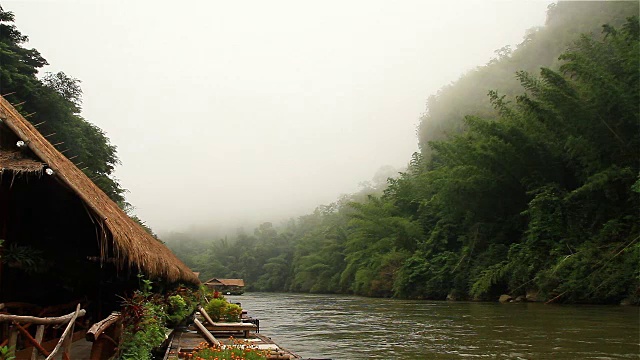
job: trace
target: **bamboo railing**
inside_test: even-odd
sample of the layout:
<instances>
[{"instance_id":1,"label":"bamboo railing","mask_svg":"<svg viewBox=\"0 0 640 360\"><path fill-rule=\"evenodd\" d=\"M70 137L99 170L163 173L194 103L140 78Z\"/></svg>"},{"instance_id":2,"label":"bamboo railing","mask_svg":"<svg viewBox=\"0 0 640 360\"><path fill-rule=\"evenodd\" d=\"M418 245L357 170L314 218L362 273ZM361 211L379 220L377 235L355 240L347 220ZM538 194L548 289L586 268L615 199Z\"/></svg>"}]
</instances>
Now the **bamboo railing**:
<instances>
[{"instance_id":1,"label":"bamboo railing","mask_svg":"<svg viewBox=\"0 0 640 360\"><path fill-rule=\"evenodd\" d=\"M5 314L0 314L0 323L7 322L11 323L9 331L8 346L12 355L15 355L15 351L18 340L18 336L21 334L25 341L34 347L31 356L31 360L35 360L42 356L46 356L46 360L50 360L54 358L61 349L64 360L69 360L69 353L71 346L76 319L85 315L86 311L78 303L75 312L59 317L40 317ZM50 352L42 347L42 341L46 325L62 325L68 324L54 349ZM34 338L27 329L32 324L37 325L35 336Z\"/></svg>"},{"instance_id":2,"label":"bamboo railing","mask_svg":"<svg viewBox=\"0 0 640 360\"><path fill-rule=\"evenodd\" d=\"M118 312L113 312L106 318L92 325L85 335L86 340L93 343L89 359L92 360L101 360L111 358L115 353L122 330L122 315Z\"/></svg>"}]
</instances>

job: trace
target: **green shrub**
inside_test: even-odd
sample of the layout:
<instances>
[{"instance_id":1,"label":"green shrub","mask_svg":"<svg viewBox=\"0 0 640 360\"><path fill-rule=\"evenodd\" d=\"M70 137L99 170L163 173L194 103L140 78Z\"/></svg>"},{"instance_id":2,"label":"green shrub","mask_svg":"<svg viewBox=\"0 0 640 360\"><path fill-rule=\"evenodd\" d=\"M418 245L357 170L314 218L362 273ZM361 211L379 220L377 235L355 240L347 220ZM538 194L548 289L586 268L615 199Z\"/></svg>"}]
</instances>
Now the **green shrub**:
<instances>
[{"instance_id":1,"label":"green shrub","mask_svg":"<svg viewBox=\"0 0 640 360\"><path fill-rule=\"evenodd\" d=\"M165 321L165 315L162 306L157 304L152 300L147 300L139 301L134 294L134 299L125 308L124 312L125 325L120 344L118 359L125 360L150 360L152 357L151 350L161 345L164 340L166 328L164 325Z\"/></svg>"},{"instance_id":2,"label":"green shrub","mask_svg":"<svg viewBox=\"0 0 640 360\"><path fill-rule=\"evenodd\" d=\"M224 315L224 319L229 322L239 322L240 320L242 309L239 305L233 304L228 304L225 309Z\"/></svg>"},{"instance_id":3,"label":"green shrub","mask_svg":"<svg viewBox=\"0 0 640 360\"><path fill-rule=\"evenodd\" d=\"M165 326L167 316L163 297L152 294L152 282L141 275L139 275L141 290L136 291L131 298L124 299L122 310L124 322L124 330L121 337L117 356L116 358L120 360L151 360L152 356L151 351L161 345L165 338L165 333L167 329Z\"/></svg>"},{"instance_id":4,"label":"green shrub","mask_svg":"<svg viewBox=\"0 0 640 360\"><path fill-rule=\"evenodd\" d=\"M168 297L167 302L168 302L167 313L167 324L175 326L181 323L185 318L189 316L191 312L189 307L187 303L184 298L180 295L173 295Z\"/></svg>"},{"instance_id":5,"label":"green shrub","mask_svg":"<svg viewBox=\"0 0 640 360\"><path fill-rule=\"evenodd\" d=\"M226 312L226 307L230 304L224 299L212 299L209 303L205 305L205 309L213 321L218 321L223 318Z\"/></svg>"}]
</instances>

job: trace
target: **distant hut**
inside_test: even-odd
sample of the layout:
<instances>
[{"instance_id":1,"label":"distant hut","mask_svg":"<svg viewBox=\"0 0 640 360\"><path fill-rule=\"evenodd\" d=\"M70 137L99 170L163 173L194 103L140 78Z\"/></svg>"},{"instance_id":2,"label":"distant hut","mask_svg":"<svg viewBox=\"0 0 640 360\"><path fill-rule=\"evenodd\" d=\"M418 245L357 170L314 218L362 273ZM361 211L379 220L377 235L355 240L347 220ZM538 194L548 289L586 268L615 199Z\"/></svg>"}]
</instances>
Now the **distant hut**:
<instances>
[{"instance_id":1,"label":"distant hut","mask_svg":"<svg viewBox=\"0 0 640 360\"><path fill-rule=\"evenodd\" d=\"M76 304L80 301L87 306L87 318L98 320L120 306L121 299L116 296L129 294L139 286L138 273L157 283L164 284L179 283L196 285L200 283L196 275L163 244L148 233L125 213L80 170L53 146L6 100L0 96L0 238L3 242L0 248L0 303L28 303L40 307L69 303Z\"/></svg>"},{"instance_id":2,"label":"distant hut","mask_svg":"<svg viewBox=\"0 0 640 360\"><path fill-rule=\"evenodd\" d=\"M223 294L240 295L244 293L244 289L245 285L243 279L228 279L213 278L204 282L204 285L210 288Z\"/></svg>"}]
</instances>

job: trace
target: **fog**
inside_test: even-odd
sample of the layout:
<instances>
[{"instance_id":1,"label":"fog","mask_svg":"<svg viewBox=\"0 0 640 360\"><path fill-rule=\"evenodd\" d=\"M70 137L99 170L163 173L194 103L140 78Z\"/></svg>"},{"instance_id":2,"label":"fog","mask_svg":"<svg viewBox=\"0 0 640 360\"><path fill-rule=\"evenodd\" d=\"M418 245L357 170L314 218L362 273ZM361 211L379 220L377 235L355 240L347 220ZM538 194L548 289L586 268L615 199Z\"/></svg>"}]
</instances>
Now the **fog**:
<instances>
[{"instance_id":1,"label":"fog","mask_svg":"<svg viewBox=\"0 0 640 360\"><path fill-rule=\"evenodd\" d=\"M417 148L416 127L428 96L476 66L489 62L497 48L520 43L527 28L543 25L548 1L274 1L107 1L3 1L4 10L15 12L17 28L31 39L27 46L38 49L50 64L44 71L63 72L82 81L84 118L102 128L117 148L121 164L114 174L129 191L126 199L136 207L135 213L159 233L197 227L281 220L310 212L318 205L335 201L340 194L356 192L361 182L371 180L382 166L404 168Z\"/></svg>"}]
</instances>

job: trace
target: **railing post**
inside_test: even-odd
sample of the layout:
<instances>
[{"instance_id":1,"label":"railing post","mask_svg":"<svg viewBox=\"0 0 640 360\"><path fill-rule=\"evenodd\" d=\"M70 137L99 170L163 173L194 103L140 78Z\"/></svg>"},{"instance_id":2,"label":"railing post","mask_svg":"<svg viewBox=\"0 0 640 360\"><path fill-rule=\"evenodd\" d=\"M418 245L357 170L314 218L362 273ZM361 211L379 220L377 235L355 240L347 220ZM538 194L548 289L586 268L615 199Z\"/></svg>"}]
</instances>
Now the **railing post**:
<instances>
[{"instance_id":1,"label":"railing post","mask_svg":"<svg viewBox=\"0 0 640 360\"><path fill-rule=\"evenodd\" d=\"M43 338L45 327L45 325L38 325L36 330L35 339L38 344L41 344ZM39 351L35 345L32 352L31 360L36 360L41 357L39 356Z\"/></svg>"},{"instance_id":2,"label":"railing post","mask_svg":"<svg viewBox=\"0 0 640 360\"><path fill-rule=\"evenodd\" d=\"M65 347L62 354L64 359L69 359L68 352L68 345L70 345L72 341L73 336L73 332L69 333L70 330L73 330L77 316L81 313L80 304L78 304L76 310L60 338L57 345L55 347L46 359L47 360L52 360L57 353L60 349L64 343ZM70 336L69 343L67 343L67 336Z\"/></svg>"},{"instance_id":3,"label":"railing post","mask_svg":"<svg viewBox=\"0 0 640 360\"><path fill-rule=\"evenodd\" d=\"M16 347L17 343L18 331L17 327L14 325L10 325L9 332L8 344L9 350L9 354L15 356Z\"/></svg>"},{"instance_id":4,"label":"railing post","mask_svg":"<svg viewBox=\"0 0 640 360\"><path fill-rule=\"evenodd\" d=\"M72 325L71 323L71 326L70 331L63 343L63 359L67 359L69 358L69 354L73 340L73 336L75 328L75 318Z\"/></svg>"}]
</instances>

